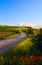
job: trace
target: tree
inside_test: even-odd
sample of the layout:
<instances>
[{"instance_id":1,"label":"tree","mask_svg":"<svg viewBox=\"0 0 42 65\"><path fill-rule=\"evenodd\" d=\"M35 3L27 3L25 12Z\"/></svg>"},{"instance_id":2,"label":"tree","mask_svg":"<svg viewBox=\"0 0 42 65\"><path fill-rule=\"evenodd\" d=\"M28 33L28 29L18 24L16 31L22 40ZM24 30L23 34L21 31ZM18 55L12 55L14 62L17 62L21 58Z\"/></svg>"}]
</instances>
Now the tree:
<instances>
[{"instance_id":1,"label":"tree","mask_svg":"<svg viewBox=\"0 0 42 65\"><path fill-rule=\"evenodd\" d=\"M33 42L34 42L37 49L41 52L42 52L42 29L40 29L39 34L38 33L36 37L35 37Z\"/></svg>"},{"instance_id":2,"label":"tree","mask_svg":"<svg viewBox=\"0 0 42 65\"><path fill-rule=\"evenodd\" d=\"M32 26L31 28L30 26L27 32L29 34L34 34Z\"/></svg>"}]
</instances>

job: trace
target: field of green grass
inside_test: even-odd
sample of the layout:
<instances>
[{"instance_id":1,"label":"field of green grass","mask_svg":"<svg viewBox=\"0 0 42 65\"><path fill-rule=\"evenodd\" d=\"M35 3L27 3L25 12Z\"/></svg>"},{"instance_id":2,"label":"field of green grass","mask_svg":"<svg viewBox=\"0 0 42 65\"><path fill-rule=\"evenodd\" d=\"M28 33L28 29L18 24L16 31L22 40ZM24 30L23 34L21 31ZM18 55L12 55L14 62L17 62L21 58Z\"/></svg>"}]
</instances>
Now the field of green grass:
<instances>
[{"instance_id":1,"label":"field of green grass","mask_svg":"<svg viewBox=\"0 0 42 65\"><path fill-rule=\"evenodd\" d=\"M38 65L42 64L42 56L38 55L37 54L38 51L36 50L35 52L35 47L33 52L31 52L31 48L34 44L31 40L31 36L28 36L24 41L19 44L8 51L6 51L8 52L2 55L0 55L0 64L3 65L9 65L7 64L12 65L24 65L28 64L33 65L36 63L36 65ZM29 58L30 56L30 60ZM35 53L35 54L34 55L34 53Z\"/></svg>"},{"instance_id":2,"label":"field of green grass","mask_svg":"<svg viewBox=\"0 0 42 65\"><path fill-rule=\"evenodd\" d=\"M16 37L20 35L18 32L17 34L13 32L0 32L0 40L10 39Z\"/></svg>"},{"instance_id":3,"label":"field of green grass","mask_svg":"<svg viewBox=\"0 0 42 65\"><path fill-rule=\"evenodd\" d=\"M35 41L35 37L37 37L38 34L39 34L39 29L32 29L27 27L7 27L7 31L5 27L4 30L9 32L13 32L14 33L15 32L16 35L11 35L9 37L6 38L9 39L18 36L20 33L19 30L22 30L24 33L27 34L27 38L16 46L14 47L8 51L5 54L0 54L0 65L42 65L42 53L37 49L37 46L35 44L36 41ZM40 37L40 41L42 39L42 36ZM0 31L4 31L0 29ZM41 34L42 32L40 34L42 35L42 34ZM32 39L34 40L32 41ZM41 42L42 43L42 41ZM36 38L37 39L37 38ZM35 42L34 41L35 41ZM36 44L37 44L37 43Z\"/></svg>"},{"instance_id":4,"label":"field of green grass","mask_svg":"<svg viewBox=\"0 0 42 65\"><path fill-rule=\"evenodd\" d=\"M25 31L27 31L28 28L24 27L14 26L10 26L2 25L4 26L0 25L0 40L8 39L16 37L19 35L20 35L20 30Z\"/></svg>"}]
</instances>

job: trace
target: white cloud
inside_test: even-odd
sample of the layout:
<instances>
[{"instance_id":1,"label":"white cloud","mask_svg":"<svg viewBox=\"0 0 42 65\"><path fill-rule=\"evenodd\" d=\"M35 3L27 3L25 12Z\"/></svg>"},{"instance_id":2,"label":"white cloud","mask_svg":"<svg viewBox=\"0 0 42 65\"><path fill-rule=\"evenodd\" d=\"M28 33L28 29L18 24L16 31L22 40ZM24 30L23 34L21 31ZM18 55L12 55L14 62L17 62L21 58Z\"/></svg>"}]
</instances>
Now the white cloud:
<instances>
[{"instance_id":1,"label":"white cloud","mask_svg":"<svg viewBox=\"0 0 42 65\"><path fill-rule=\"evenodd\" d=\"M36 29L42 28L42 25L35 25L31 23L21 23L23 22L19 23L19 26L28 26L34 28L38 28Z\"/></svg>"},{"instance_id":2,"label":"white cloud","mask_svg":"<svg viewBox=\"0 0 42 65\"><path fill-rule=\"evenodd\" d=\"M33 26L32 23L28 24L29 23L21 23L23 22L19 23L19 26Z\"/></svg>"}]
</instances>

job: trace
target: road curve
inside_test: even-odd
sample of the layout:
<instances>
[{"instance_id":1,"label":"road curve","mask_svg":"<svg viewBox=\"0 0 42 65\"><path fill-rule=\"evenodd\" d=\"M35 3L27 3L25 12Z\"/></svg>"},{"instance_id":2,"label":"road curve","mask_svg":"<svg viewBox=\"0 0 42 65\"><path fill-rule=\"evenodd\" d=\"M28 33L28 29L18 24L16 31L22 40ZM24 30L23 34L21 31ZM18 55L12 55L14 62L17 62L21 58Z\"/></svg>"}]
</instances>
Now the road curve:
<instances>
[{"instance_id":1,"label":"road curve","mask_svg":"<svg viewBox=\"0 0 42 65\"><path fill-rule=\"evenodd\" d=\"M23 41L27 36L27 35L22 32L21 32L20 36L17 37L12 39L6 40L4 40L0 41L0 54L6 53L9 49L15 46L19 43Z\"/></svg>"}]
</instances>

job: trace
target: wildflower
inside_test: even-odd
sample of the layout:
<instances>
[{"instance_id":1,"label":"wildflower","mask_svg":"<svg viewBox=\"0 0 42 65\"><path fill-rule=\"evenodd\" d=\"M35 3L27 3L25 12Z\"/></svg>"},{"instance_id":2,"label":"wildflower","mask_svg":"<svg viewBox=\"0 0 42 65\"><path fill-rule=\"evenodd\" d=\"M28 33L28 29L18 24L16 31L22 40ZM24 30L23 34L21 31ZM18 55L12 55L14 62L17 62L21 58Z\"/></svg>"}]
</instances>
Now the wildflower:
<instances>
[{"instance_id":1,"label":"wildflower","mask_svg":"<svg viewBox=\"0 0 42 65\"><path fill-rule=\"evenodd\" d=\"M36 57L34 56L30 56L31 59L34 59Z\"/></svg>"},{"instance_id":2,"label":"wildflower","mask_svg":"<svg viewBox=\"0 0 42 65\"><path fill-rule=\"evenodd\" d=\"M8 63L12 65L14 63L11 61Z\"/></svg>"},{"instance_id":3,"label":"wildflower","mask_svg":"<svg viewBox=\"0 0 42 65\"><path fill-rule=\"evenodd\" d=\"M23 58L19 58L20 61L23 62L24 62L24 59Z\"/></svg>"},{"instance_id":4,"label":"wildflower","mask_svg":"<svg viewBox=\"0 0 42 65\"><path fill-rule=\"evenodd\" d=\"M13 56L14 60L16 57L17 56Z\"/></svg>"}]
</instances>

